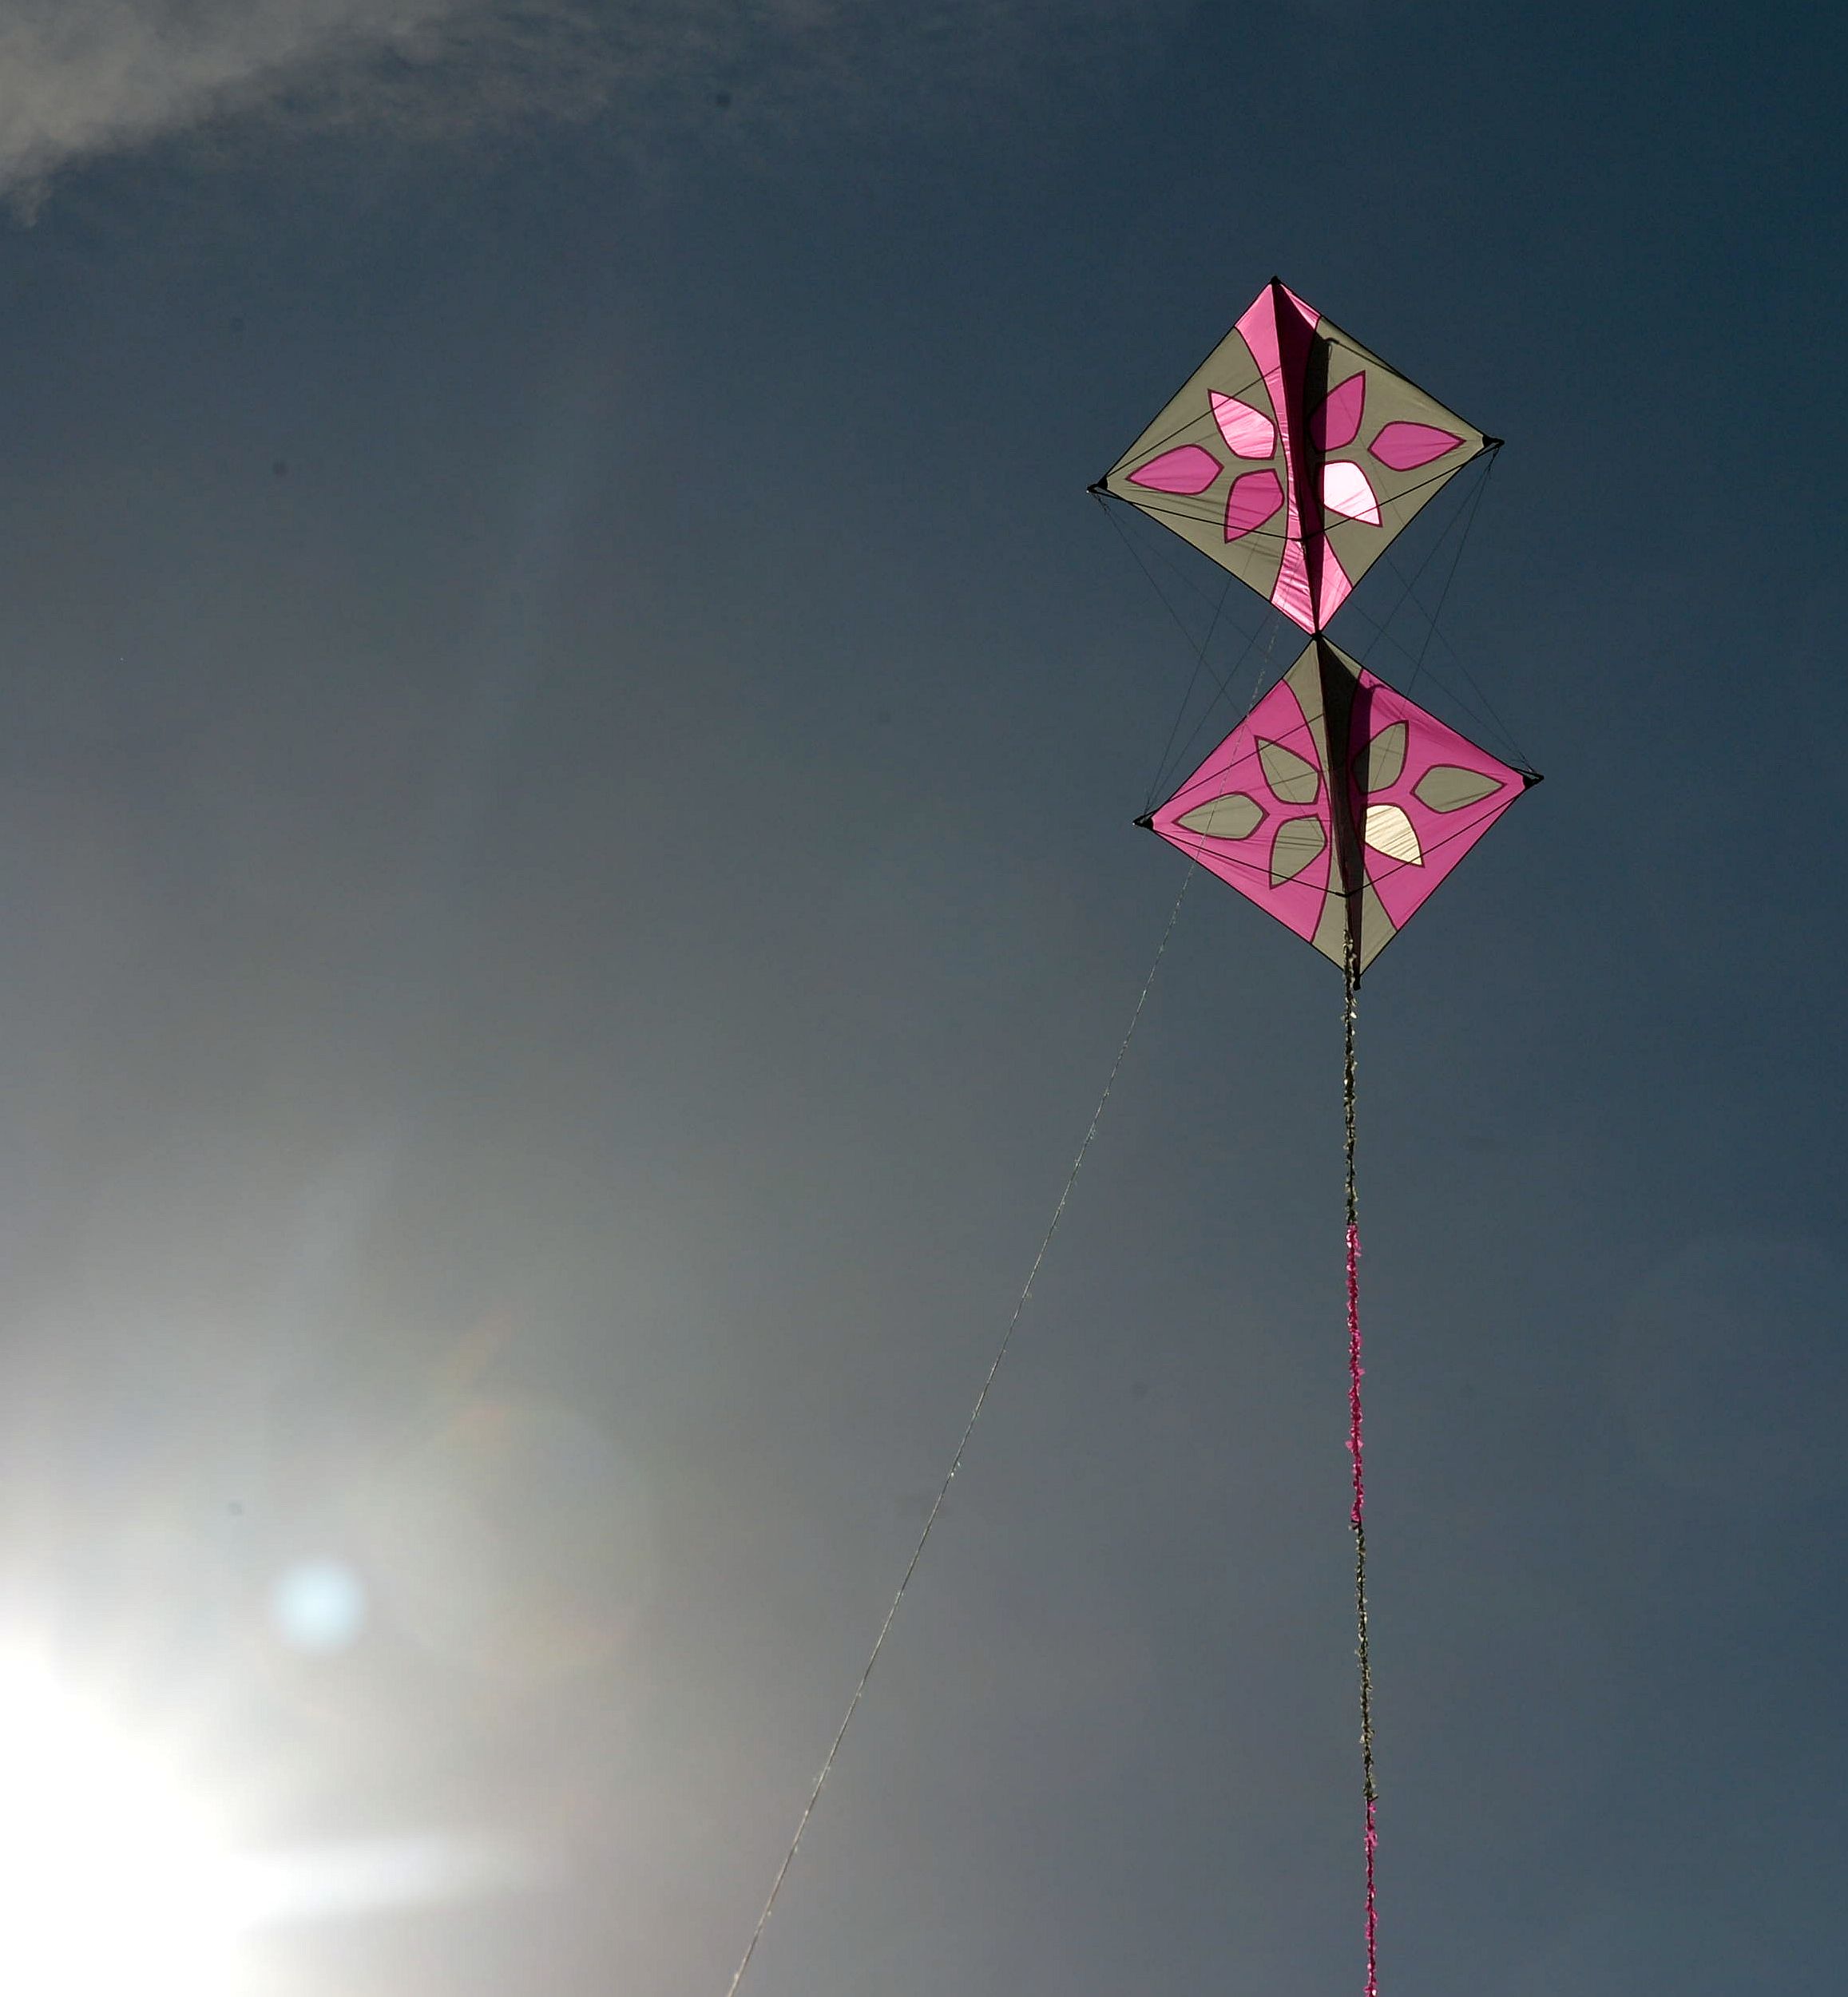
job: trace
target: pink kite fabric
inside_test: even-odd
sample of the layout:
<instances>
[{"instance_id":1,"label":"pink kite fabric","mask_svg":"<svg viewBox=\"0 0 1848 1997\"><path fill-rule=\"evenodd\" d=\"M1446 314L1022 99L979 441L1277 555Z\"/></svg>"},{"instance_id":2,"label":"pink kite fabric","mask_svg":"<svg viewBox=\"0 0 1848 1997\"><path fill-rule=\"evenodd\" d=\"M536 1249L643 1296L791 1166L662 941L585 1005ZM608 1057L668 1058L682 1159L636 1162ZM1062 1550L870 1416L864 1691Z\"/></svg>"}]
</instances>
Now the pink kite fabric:
<instances>
[{"instance_id":1,"label":"pink kite fabric","mask_svg":"<svg viewBox=\"0 0 1848 1997\"><path fill-rule=\"evenodd\" d=\"M1400 472L1419 469L1439 459L1457 447L1463 440L1448 431L1427 425L1402 421L1386 424L1373 441L1370 452L1379 462Z\"/></svg>"},{"instance_id":2,"label":"pink kite fabric","mask_svg":"<svg viewBox=\"0 0 1848 1997\"><path fill-rule=\"evenodd\" d=\"M1284 492L1275 473L1268 470L1247 473L1234 481L1227 493L1224 535L1228 543L1255 530L1270 521L1284 505Z\"/></svg>"},{"instance_id":3,"label":"pink kite fabric","mask_svg":"<svg viewBox=\"0 0 1848 1997\"><path fill-rule=\"evenodd\" d=\"M1219 461L1202 448L1190 444L1166 453L1131 476L1133 483L1153 490L1192 497L1204 492L1217 480L1222 469Z\"/></svg>"},{"instance_id":4,"label":"pink kite fabric","mask_svg":"<svg viewBox=\"0 0 1848 1997\"><path fill-rule=\"evenodd\" d=\"M1311 438L1318 450L1343 449L1352 443L1360 428L1365 400L1366 377L1364 372L1353 375L1328 394L1311 418Z\"/></svg>"},{"instance_id":5,"label":"pink kite fabric","mask_svg":"<svg viewBox=\"0 0 1848 1997\"><path fill-rule=\"evenodd\" d=\"M1318 631L1324 620L1319 587L1325 540L1321 532L1319 494L1306 490L1303 476L1307 443L1303 418L1303 386L1319 313L1274 280L1239 319L1236 327L1259 367L1267 392L1278 414L1283 459L1286 521L1280 568L1271 601L1306 630Z\"/></svg>"},{"instance_id":6,"label":"pink kite fabric","mask_svg":"<svg viewBox=\"0 0 1848 1997\"><path fill-rule=\"evenodd\" d=\"M1486 448L1489 441L1358 343L1277 279L1265 286L1218 347L1095 489L1136 504L1236 576L1308 632L1323 630L1374 561L1443 482ZM1259 511L1256 495L1275 491L1279 504ZM1268 460L1263 474L1246 469Z\"/></svg>"},{"instance_id":7,"label":"pink kite fabric","mask_svg":"<svg viewBox=\"0 0 1848 1997\"><path fill-rule=\"evenodd\" d=\"M1151 828L1338 964L1344 959L1346 898L1338 862L1345 842L1360 903L1362 969L1394 936L1526 787L1524 774L1482 750L1320 637L1149 820Z\"/></svg>"},{"instance_id":8,"label":"pink kite fabric","mask_svg":"<svg viewBox=\"0 0 1848 1997\"><path fill-rule=\"evenodd\" d=\"M1316 933L1328 893L1331 853L1328 808L1319 748L1299 704L1287 686L1275 687L1168 802L1153 814L1153 829L1307 940ZM1249 798L1259 814L1250 832L1238 838L1214 830L1216 822L1239 823L1233 814L1202 815L1202 807L1239 796ZM1307 767L1311 775L1292 786L1291 798L1279 796L1266 770L1285 767L1275 755L1261 759L1260 743L1280 746ZM1287 842L1284 862L1275 860L1279 837L1294 826L1301 828ZM1299 870L1287 864L1295 854L1313 846L1315 851Z\"/></svg>"}]
</instances>

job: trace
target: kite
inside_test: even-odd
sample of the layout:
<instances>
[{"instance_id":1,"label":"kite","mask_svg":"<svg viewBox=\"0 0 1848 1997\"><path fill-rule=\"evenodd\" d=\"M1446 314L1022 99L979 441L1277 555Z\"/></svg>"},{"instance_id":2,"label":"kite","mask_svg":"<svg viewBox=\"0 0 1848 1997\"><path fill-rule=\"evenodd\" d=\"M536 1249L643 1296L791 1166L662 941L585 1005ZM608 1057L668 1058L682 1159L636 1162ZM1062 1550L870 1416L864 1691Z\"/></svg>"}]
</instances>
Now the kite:
<instances>
[{"instance_id":1,"label":"kite","mask_svg":"<svg viewBox=\"0 0 1848 1997\"><path fill-rule=\"evenodd\" d=\"M1536 775L1501 762L1419 707L1319 633L1288 671L1164 806L1140 820L1342 965L1352 951L1358 977Z\"/></svg>"},{"instance_id":2,"label":"kite","mask_svg":"<svg viewBox=\"0 0 1848 1997\"><path fill-rule=\"evenodd\" d=\"M1454 473L1499 444L1445 408L1273 279L1193 375L1092 491L1128 501L1192 543L1311 634L1320 631L1392 539Z\"/></svg>"},{"instance_id":3,"label":"kite","mask_svg":"<svg viewBox=\"0 0 1848 1997\"><path fill-rule=\"evenodd\" d=\"M1539 773L1495 757L1428 712L1330 640L1325 627L1391 541L1456 472L1500 447L1272 279L1206 360L1091 492L1133 505L1196 547L1309 635L1301 655L1165 803L1137 820L1342 966L1345 984L1343 1084L1349 1425L1364 1817L1366 1997L1377 1997L1376 1793L1367 1600L1355 1139L1355 1028L1361 974Z\"/></svg>"},{"instance_id":4,"label":"kite","mask_svg":"<svg viewBox=\"0 0 1848 1997\"><path fill-rule=\"evenodd\" d=\"M1331 642L1325 628L1390 542L1454 474L1499 445L1411 383L1275 279L1092 493L1128 503L1188 541L1307 634L1307 648L1166 802L1137 820L1342 966L1345 985L1343 1083L1350 1448L1363 1787L1367 1997L1377 1997L1376 1803L1366 1582L1355 1145L1355 1028L1361 975L1538 773L1489 754ZM994 1385L1124 1061L1181 905L1178 899L1012 1315L731 1981L728 1997L737 1997Z\"/></svg>"}]
</instances>

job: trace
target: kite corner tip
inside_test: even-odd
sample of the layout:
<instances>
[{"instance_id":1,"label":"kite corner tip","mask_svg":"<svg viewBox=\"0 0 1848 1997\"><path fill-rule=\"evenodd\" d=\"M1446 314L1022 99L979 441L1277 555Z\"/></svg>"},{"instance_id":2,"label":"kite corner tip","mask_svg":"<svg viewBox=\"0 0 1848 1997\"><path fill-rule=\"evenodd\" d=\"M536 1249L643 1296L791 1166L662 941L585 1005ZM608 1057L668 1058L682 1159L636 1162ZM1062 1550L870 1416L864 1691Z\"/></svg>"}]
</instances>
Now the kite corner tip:
<instances>
[{"instance_id":1,"label":"kite corner tip","mask_svg":"<svg viewBox=\"0 0 1848 1997\"><path fill-rule=\"evenodd\" d=\"M1525 769L1521 771L1524 790L1533 788L1544 780L1542 773L1536 770Z\"/></svg>"},{"instance_id":2,"label":"kite corner tip","mask_svg":"<svg viewBox=\"0 0 1848 1997\"><path fill-rule=\"evenodd\" d=\"M1483 450L1490 451L1497 450L1504 446L1505 440L1485 433L1483 436Z\"/></svg>"},{"instance_id":3,"label":"kite corner tip","mask_svg":"<svg viewBox=\"0 0 1848 1997\"><path fill-rule=\"evenodd\" d=\"M1152 811L1139 816L1132 822L1137 828L1149 830L1153 830L1153 818Z\"/></svg>"},{"instance_id":4,"label":"kite corner tip","mask_svg":"<svg viewBox=\"0 0 1848 1997\"><path fill-rule=\"evenodd\" d=\"M1101 498L1108 496L1107 475L1092 482L1087 488L1088 493Z\"/></svg>"}]
</instances>

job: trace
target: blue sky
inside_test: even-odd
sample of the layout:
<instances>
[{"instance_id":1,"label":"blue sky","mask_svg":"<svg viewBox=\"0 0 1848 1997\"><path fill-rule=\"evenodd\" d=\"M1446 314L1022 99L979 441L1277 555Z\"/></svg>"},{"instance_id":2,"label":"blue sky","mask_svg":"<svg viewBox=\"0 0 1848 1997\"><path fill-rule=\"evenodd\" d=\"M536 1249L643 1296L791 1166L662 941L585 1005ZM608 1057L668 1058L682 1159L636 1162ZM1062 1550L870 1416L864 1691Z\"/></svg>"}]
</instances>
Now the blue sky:
<instances>
[{"instance_id":1,"label":"blue sky","mask_svg":"<svg viewBox=\"0 0 1848 1997\"><path fill-rule=\"evenodd\" d=\"M0 1622L149 1736L181 1744L240 1839L267 1852L448 1837L518 1854L444 1896L383 1902L266 1932L252 1990L721 1997L1011 1309L1180 885L1179 859L1128 822L1144 806L1192 658L1085 491L1273 272L1471 420L1506 439L1426 656L1418 696L1473 731L1481 696L1549 780L1486 839L1368 979L1361 1016L1362 1226L1381 1786L1382 1983L1426 1997L1832 1990L1843 1727L1833 1698L1847 1397L1834 1012L1841 924L1841 31L1826 11L1508 6L943 6L902 22L851 1L749 8L273 1L259 6L27 6L0 32ZM752 1967L753 1997L1119 1996L1210 1985L1288 1997L1361 1983L1356 1759L1340 1310L1339 978L1208 879L1191 891L1020 1336ZM1411 669L1377 573L1333 634L1390 678ZM291 1577L331 1562L359 1586L320 1634L277 1622ZM1174 543L1164 580L1184 617L1217 580ZM1404 538L1442 565L1466 497ZM1259 629L1259 604L1228 604L1219 658Z\"/></svg>"}]
</instances>

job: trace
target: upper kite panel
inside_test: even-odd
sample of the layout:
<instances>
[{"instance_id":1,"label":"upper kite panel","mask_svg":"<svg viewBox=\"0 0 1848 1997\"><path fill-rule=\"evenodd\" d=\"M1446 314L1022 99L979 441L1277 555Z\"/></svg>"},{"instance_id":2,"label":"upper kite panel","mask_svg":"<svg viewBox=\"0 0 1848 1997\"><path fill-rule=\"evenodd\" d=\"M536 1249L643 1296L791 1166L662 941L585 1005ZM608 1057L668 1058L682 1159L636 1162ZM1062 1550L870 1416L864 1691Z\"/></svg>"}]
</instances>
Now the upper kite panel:
<instances>
[{"instance_id":1,"label":"upper kite panel","mask_svg":"<svg viewBox=\"0 0 1848 1997\"><path fill-rule=\"evenodd\" d=\"M1339 964L1343 962L1350 920L1357 926L1358 968L1365 968L1526 786L1528 778L1437 719L1319 636L1283 678L1149 822L1152 828Z\"/></svg>"},{"instance_id":2,"label":"upper kite panel","mask_svg":"<svg viewBox=\"0 0 1848 1997\"><path fill-rule=\"evenodd\" d=\"M1377 557L1449 477L1488 447L1485 436L1401 376L1274 279L1211 355L1108 473L1102 485L1178 533L1311 633L1322 628Z\"/></svg>"}]
</instances>

